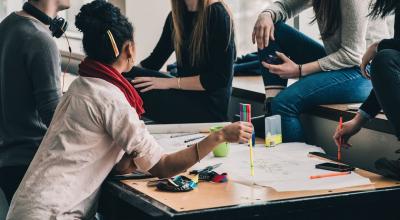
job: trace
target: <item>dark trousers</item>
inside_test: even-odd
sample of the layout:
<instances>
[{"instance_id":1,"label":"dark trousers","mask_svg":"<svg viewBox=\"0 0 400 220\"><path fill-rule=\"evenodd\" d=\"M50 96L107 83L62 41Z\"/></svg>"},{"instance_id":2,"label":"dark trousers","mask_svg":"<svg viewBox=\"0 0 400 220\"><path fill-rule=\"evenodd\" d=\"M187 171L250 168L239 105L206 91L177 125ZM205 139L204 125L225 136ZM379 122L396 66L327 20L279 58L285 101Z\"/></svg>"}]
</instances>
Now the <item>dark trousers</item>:
<instances>
[{"instance_id":1,"label":"dark trousers","mask_svg":"<svg viewBox=\"0 0 400 220\"><path fill-rule=\"evenodd\" d=\"M396 50L388 49L379 52L372 62L371 67L371 78L374 90L378 100L383 110L387 117L394 127L396 132L397 137L398 137L400 141L400 52Z\"/></svg>"},{"instance_id":2,"label":"dark trousers","mask_svg":"<svg viewBox=\"0 0 400 220\"><path fill-rule=\"evenodd\" d=\"M10 204L11 201L13 196L17 189L28 168L28 166L11 166L13 167L8 167L0 168L0 187L3 191L9 204Z\"/></svg>"},{"instance_id":3,"label":"dark trousers","mask_svg":"<svg viewBox=\"0 0 400 220\"><path fill-rule=\"evenodd\" d=\"M170 90L154 90L144 93L139 93L144 102L144 107L146 112L144 116L145 117L154 121L157 123L197 123L216 122L225 121L225 119L220 118L213 113L209 107L209 101L206 92L200 91L189 91L169 89ZM173 76L154 71L134 67L129 73L123 74L129 81L137 77L156 77L169 78Z\"/></svg>"}]
</instances>

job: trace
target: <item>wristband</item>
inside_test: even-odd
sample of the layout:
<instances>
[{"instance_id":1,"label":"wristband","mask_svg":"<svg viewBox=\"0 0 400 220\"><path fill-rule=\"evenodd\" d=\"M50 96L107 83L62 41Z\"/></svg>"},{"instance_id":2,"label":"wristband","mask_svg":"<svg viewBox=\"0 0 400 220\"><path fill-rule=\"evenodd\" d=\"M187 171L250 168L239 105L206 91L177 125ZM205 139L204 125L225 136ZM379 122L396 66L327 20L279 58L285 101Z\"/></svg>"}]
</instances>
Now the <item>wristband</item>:
<instances>
[{"instance_id":1,"label":"wristband","mask_svg":"<svg viewBox=\"0 0 400 220\"><path fill-rule=\"evenodd\" d=\"M302 78L303 77L302 70L303 65L301 64L298 65L299 73L299 78Z\"/></svg>"}]
</instances>

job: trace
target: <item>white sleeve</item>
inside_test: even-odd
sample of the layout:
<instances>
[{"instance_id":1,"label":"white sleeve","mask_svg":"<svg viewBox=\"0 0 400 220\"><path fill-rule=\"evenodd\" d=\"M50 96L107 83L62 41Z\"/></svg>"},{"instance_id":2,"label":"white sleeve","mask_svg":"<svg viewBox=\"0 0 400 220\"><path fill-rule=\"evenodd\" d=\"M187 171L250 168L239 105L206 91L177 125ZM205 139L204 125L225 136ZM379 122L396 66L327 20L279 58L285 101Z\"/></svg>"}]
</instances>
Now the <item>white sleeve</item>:
<instances>
[{"instance_id":1,"label":"white sleeve","mask_svg":"<svg viewBox=\"0 0 400 220\"><path fill-rule=\"evenodd\" d=\"M108 104L105 108L103 114L103 119L107 133L111 136L116 144L124 149L125 152L136 155L134 161L137 168L142 171L148 171L160 160L164 153L163 149L161 147L151 135L146 128L144 121L140 120L134 108L133 108L126 103L117 102L117 103Z\"/></svg>"},{"instance_id":2,"label":"white sleeve","mask_svg":"<svg viewBox=\"0 0 400 220\"><path fill-rule=\"evenodd\" d=\"M275 15L275 19L274 21L275 23L281 21L285 22L285 21L294 17L303 11L311 7L312 5L312 0L279 0L281 1L276 1L269 6L265 11L269 11L271 12Z\"/></svg>"}]
</instances>

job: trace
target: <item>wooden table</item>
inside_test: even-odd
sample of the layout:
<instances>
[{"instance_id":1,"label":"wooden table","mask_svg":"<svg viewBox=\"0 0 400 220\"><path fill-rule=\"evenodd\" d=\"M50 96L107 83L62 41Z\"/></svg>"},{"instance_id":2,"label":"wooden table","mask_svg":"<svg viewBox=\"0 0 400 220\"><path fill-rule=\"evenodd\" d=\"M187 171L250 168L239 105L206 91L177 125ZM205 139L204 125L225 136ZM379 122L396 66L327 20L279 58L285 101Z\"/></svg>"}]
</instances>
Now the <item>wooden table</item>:
<instances>
[{"instance_id":1,"label":"wooden table","mask_svg":"<svg viewBox=\"0 0 400 220\"><path fill-rule=\"evenodd\" d=\"M400 182L382 177L364 170L357 169L357 173L370 179L373 185L330 190L287 192L278 192L268 187L250 186L234 181L219 184L206 182L200 183L198 188L190 192L182 193L174 193L162 192L147 186L147 180L106 181L103 187L103 193L100 205L102 213L110 219L218 219L276 219L361 219L361 217L368 219L373 215L382 219L390 219L395 215L400 203ZM262 141L258 138L257 142Z\"/></svg>"}]
</instances>

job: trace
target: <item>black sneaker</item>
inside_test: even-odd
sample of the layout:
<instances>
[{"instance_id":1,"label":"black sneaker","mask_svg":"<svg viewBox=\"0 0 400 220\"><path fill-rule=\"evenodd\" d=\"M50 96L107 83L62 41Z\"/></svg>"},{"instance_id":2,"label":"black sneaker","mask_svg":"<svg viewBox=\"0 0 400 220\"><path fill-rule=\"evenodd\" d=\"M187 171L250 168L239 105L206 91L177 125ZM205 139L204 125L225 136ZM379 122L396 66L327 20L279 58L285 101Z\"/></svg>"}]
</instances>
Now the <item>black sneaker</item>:
<instances>
[{"instance_id":1,"label":"black sneaker","mask_svg":"<svg viewBox=\"0 0 400 220\"><path fill-rule=\"evenodd\" d=\"M387 177L394 178L400 180L400 160L389 160L386 158L380 158L375 162L375 166L379 173L380 174Z\"/></svg>"}]
</instances>

